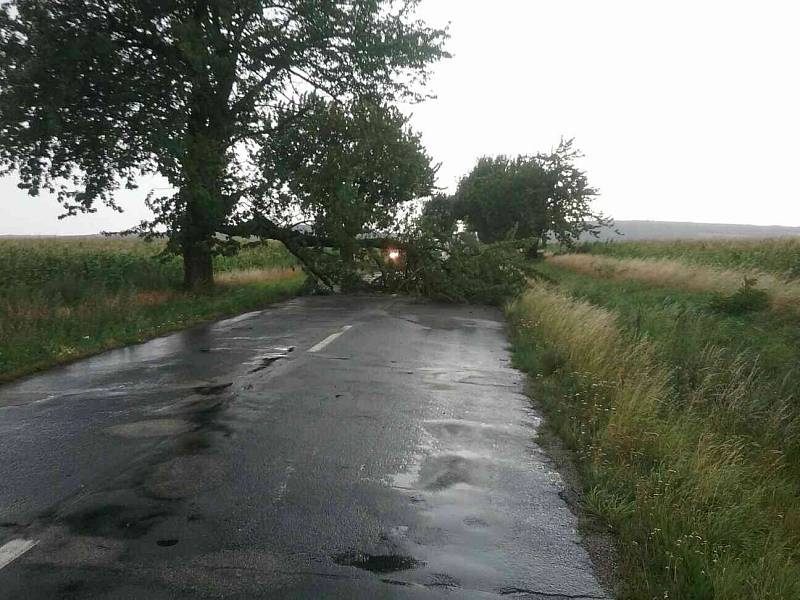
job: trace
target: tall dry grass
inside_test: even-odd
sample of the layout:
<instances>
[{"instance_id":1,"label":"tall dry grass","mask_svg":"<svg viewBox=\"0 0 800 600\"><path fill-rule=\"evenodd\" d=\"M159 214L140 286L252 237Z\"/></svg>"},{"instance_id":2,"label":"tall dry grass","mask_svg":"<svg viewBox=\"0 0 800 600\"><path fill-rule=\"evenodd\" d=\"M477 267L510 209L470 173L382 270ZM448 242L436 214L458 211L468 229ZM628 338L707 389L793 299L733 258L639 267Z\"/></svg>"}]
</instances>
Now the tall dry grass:
<instances>
[{"instance_id":1,"label":"tall dry grass","mask_svg":"<svg viewBox=\"0 0 800 600\"><path fill-rule=\"evenodd\" d=\"M751 269L723 269L665 259L640 259L634 258L620 259L588 254L565 254L552 256L547 259L553 265L579 273L614 280L636 280L653 286L668 287L699 292L713 292L723 294L733 294L743 286L745 278L755 279L757 288L765 291L769 295L770 306L773 310L800 312L800 282L784 280L775 275Z\"/></svg>"},{"instance_id":2,"label":"tall dry grass","mask_svg":"<svg viewBox=\"0 0 800 600\"><path fill-rule=\"evenodd\" d=\"M660 240L627 241L610 243L606 242L585 243L583 247L592 253L620 258L653 258L668 259L726 269L754 269L760 271L769 272L786 279L800 279L800 236L758 239Z\"/></svg>"},{"instance_id":3,"label":"tall dry grass","mask_svg":"<svg viewBox=\"0 0 800 600\"><path fill-rule=\"evenodd\" d=\"M753 373L748 365L732 371L724 361L714 367L714 348L691 398L683 397L672 385L670 366L660 362L653 341L635 340L618 324L615 313L568 296L546 285L536 284L508 309L514 332L516 363L535 375L535 389L552 422L583 462L589 487L588 506L611 524L619 537L626 586L619 595L631 598L723 598L732 600L800 598L800 505L797 482L788 474L784 453L769 440L750 435L736 426L751 408Z\"/></svg>"}]
</instances>

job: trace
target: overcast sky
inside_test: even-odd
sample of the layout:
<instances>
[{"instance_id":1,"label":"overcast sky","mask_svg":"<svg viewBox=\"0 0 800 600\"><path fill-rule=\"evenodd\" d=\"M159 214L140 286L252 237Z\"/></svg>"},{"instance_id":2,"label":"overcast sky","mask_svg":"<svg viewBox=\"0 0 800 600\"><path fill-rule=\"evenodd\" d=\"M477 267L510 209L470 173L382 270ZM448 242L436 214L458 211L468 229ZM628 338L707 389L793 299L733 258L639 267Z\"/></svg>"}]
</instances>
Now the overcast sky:
<instances>
[{"instance_id":1,"label":"overcast sky","mask_svg":"<svg viewBox=\"0 0 800 600\"><path fill-rule=\"evenodd\" d=\"M615 218L789 225L800 226L800 194L796 181L800 166L800 83L798 76L800 1L739 1L486 0L426 0L420 15L435 25L451 23L450 49L456 57L437 66L430 88L439 98L409 109L433 157L442 164L438 183L451 191L480 155L533 153L554 147L561 136L573 137L586 155L584 162L592 183L603 192L597 206ZM48 198L29 199L9 180L0 180L0 234L86 233L126 228L145 216L142 199L152 181L139 192L123 194L124 215L108 212L58 221L59 206Z\"/></svg>"}]
</instances>

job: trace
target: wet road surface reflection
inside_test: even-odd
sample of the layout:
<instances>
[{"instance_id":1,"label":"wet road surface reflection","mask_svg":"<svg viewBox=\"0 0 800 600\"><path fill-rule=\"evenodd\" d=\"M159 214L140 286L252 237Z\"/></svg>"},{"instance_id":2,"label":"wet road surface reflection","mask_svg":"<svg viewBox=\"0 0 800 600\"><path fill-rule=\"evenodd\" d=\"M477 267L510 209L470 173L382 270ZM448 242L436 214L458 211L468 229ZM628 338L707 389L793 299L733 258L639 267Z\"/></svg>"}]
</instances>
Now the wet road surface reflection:
<instances>
[{"instance_id":1,"label":"wet road surface reflection","mask_svg":"<svg viewBox=\"0 0 800 600\"><path fill-rule=\"evenodd\" d=\"M0 388L0 479L0 543L21 537L39 543L0 572L0 597L175 598L219 597L470 598L515 596L533 598L605 598L576 532L576 519L561 497L565 484L534 440L539 419L523 393L523 376L511 368L501 314L491 309L423 304L400 299L327 297L300 299L127 349L115 351Z\"/></svg>"}]
</instances>

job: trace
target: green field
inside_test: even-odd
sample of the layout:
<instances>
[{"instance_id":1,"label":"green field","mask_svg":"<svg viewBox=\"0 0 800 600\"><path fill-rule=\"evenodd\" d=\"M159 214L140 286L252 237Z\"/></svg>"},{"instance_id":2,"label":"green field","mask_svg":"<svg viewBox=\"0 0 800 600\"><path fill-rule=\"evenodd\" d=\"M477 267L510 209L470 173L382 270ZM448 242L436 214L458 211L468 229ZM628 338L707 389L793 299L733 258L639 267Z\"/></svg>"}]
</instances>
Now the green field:
<instances>
[{"instance_id":1,"label":"green field","mask_svg":"<svg viewBox=\"0 0 800 600\"><path fill-rule=\"evenodd\" d=\"M216 257L219 286L211 293L199 295L186 293L181 288L182 273L180 258L160 256L164 246L159 242L149 243L134 239L66 238L46 239L0 240L0 380L8 380L30 372L106 349L146 339L203 321L248 310L297 293L304 283L304 276L292 257L280 243L273 243L249 248L232 257Z\"/></svg>"},{"instance_id":2,"label":"green field","mask_svg":"<svg viewBox=\"0 0 800 600\"><path fill-rule=\"evenodd\" d=\"M785 237L770 239L754 239L710 241L704 240L664 241L606 242L597 242L582 245L581 250L594 254L610 256L618 258L642 258L671 259L723 268L744 269L752 269L777 274L788 279L800 279L800 237Z\"/></svg>"},{"instance_id":3,"label":"green field","mask_svg":"<svg viewBox=\"0 0 800 600\"><path fill-rule=\"evenodd\" d=\"M542 279L510 308L517 364L533 375L533 396L542 404L554 428L576 453L585 477L587 510L613 529L620 543L622 598L726 598L800 598L800 335L800 322L795 311L776 311L763 307L721 311L719 292L667 285L656 276L651 280L604 276L603 271L575 270L553 261L538 264ZM620 258L666 258L684 263L689 271L698 265L769 272L786 281L794 276L800 244L793 240L767 240L756 242L643 242L593 245L590 251Z\"/></svg>"}]
</instances>

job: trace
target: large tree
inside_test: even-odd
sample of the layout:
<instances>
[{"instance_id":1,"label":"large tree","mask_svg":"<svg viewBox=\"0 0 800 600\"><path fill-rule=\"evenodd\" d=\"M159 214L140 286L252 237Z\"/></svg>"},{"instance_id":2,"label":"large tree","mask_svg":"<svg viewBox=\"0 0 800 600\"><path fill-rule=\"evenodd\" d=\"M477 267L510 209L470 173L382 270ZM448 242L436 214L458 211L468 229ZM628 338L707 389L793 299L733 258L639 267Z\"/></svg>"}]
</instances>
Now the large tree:
<instances>
[{"instance_id":1,"label":"large tree","mask_svg":"<svg viewBox=\"0 0 800 600\"><path fill-rule=\"evenodd\" d=\"M260 161L276 126L276 114L313 89L334 99L415 97L431 63L446 55L442 47L447 32L427 27L412 16L418 0L154 0L13 0L0 6L0 168L18 173L22 187L34 195L44 191L55 192L68 215L95 210L99 203L118 208L113 196L121 186L134 187L139 176L155 172L165 177L177 192L163 197L148 197L156 217L140 231L166 230L172 249L183 254L186 285L199 288L213 282L212 257L219 243L216 233L229 229L242 217L266 219L252 213L252 206L263 205L262 193L271 186L261 180Z\"/></svg>"},{"instance_id":2,"label":"large tree","mask_svg":"<svg viewBox=\"0 0 800 600\"><path fill-rule=\"evenodd\" d=\"M408 125L408 119L395 108L371 99L364 99L346 104L331 102L317 96L311 96L304 101L302 108L289 110L277 122L280 133L274 135L265 153L267 177L294 201L288 203L297 208L303 220L313 225L314 232L318 238L332 241L339 249L346 266L352 267L360 236L390 233L398 211L405 203L430 195L433 190L436 170L419 137ZM291 126L282 127L284 119L291 121Z\"/></svg>"},{"instance_id":3,"label":"large tree","mask_svg":"<svg viewBox=\"0 0 800 600\"><path fill-rule=\"evenodd\" d=\"M456 217L464 220L469 228L477 233L481 241L488 243L514 239L529 240L528 252L532 257L537 256L540 245L551 238L569 246L584 233L596 234L600 227L612 221L593 209L592 203L599 192L589 184L587 174L575 164L581 154L573 148L573 140L563 140L553 152L513 158L502 156L481 158L471 172L461 180L450 207Z\"/></svg>"}]
</instances>

